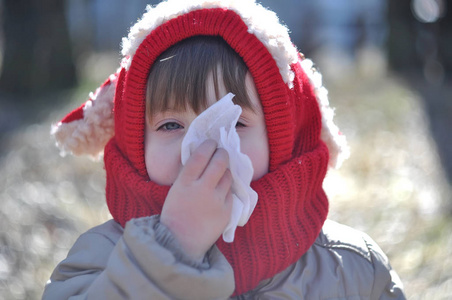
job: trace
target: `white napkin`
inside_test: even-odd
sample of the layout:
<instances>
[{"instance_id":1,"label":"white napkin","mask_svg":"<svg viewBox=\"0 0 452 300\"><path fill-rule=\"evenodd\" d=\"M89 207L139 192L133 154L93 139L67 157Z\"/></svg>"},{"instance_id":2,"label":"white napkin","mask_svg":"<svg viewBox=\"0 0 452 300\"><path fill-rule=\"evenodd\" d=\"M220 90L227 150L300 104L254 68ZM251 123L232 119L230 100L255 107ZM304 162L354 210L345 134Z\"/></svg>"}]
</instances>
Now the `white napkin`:
<instances>
[{"instance_id":1,"label":"white napkin","mask_svg":"<svg viewBox=\"0 0 452 300\"><path fill-rule=\"evenodd\" d=\"M236 130L236 124L241 114L242 110L240 106L233 104L232 99L235 94L229 93L199 115L191 124L182 142L181 156L182 164L184 165L194 150L204 141L208 139L214 139L218 144L218 148L223 148L229 153L229 168L231 172L233 180L231 189L233 200L231 219L223 233L223 240L226 242L233 242L235 231L237 226L244 226L247 222L257 203L257 194L250 186L254 171L252 165L250 158L246 155L240 152L240 140Z\"/></svg>"}]
</instances>

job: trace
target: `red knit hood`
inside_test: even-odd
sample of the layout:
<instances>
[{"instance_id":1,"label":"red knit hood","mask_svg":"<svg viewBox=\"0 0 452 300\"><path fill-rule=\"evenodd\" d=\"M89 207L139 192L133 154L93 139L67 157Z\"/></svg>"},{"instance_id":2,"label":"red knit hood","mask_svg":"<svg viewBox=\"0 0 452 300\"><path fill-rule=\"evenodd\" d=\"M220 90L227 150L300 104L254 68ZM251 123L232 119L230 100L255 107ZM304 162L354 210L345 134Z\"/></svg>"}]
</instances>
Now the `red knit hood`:
<instances>
[{"instance_id":1,"label":"red knit hood","mask_svg":"<svg viewBox=\"0 0 452 300\"><path fill-rule=\"evenodd\" d=\"M248 32L248 28L234 11L222 9L204 9L194 11L167 22L153 30L138 47L128 70L122 69L118 81L115 100L115 135L105 150L105 162L107 174L107 203L114 218L123 225L132 218L160 213L168 188L159 186L149 181L144 160L145 101L147 76L154 61L163 51L183 39L196 35L220 35L243 59L253 77L262 103L268 134L270 153L270 173L251 185L259 197L258 204L249 221L243 228L237 228L235 242L227 244L219 240L218 245L233 266L236 280L236 292L240 294L254 288L262 280L270 277L283 270L300 258L315 240L327 216L328 202L321 186L327 169L328 159L327 147L320 140L321 116L315 95L309 81L298 62L290 66L296 75L292 89L282 80L279 69L269 51L256 37Z\"/></svg>"}]
</instances>

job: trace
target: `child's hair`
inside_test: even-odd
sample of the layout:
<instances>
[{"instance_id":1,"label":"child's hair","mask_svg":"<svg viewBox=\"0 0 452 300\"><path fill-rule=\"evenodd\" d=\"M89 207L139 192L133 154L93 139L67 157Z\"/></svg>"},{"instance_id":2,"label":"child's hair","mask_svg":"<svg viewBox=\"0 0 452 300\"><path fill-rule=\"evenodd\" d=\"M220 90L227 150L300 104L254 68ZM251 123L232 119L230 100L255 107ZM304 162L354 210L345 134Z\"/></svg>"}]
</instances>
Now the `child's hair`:
<instances>
[{"instance_id":1,"label":"child's hair","mask_svg":"<svg viewBox=\"0 0 452 300\"><path fill-rule=\"evenodd\" d=\"M152 118L153 114L170 109L183 110L190 108L198 114L207 107L206 91L209 77L212 76L216 98L220 98L219 91L220 75L227 92L235 93L234 102L244 108L254 110L247 93L245 83L245 77L248 69L243 60L220 36L194 36L177 43L165 51L157 58L150 71L148 79L146 96L147 116Z\"/></svg>"}]
</instances>

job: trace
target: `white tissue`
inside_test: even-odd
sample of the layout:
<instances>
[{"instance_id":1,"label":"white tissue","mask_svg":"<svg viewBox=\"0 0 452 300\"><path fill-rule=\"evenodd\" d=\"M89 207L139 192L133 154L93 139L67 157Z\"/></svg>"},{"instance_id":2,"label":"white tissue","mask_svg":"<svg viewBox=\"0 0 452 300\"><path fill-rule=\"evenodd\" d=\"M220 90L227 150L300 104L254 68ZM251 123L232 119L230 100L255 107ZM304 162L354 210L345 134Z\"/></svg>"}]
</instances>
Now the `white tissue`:
<instances>
[{"instance_id":1,"label":"white tissue","mask_svg":"<svg viewBox=\"0 0 452 300\"><path fill-rule=\"evenodd\" d=\"M231 172L233 180L231 189L233 200L231 218L226 228L223 233L223 241L232 243L237 226L244 226L247 222L253 211L257 202L257 194L250 186L254 171L252 165L250 158L246 155L240 152L240 140L236 130L236 125L242 111L241 107L231 102L235 94L229 93L199 115L191 124L182 142L181 156L182 164L184 165L194 150L203 142L208 139L214 139L218 144L218 148L223 148L228 152L229 158L229 168Z\"/></svg>"}]
</instances>

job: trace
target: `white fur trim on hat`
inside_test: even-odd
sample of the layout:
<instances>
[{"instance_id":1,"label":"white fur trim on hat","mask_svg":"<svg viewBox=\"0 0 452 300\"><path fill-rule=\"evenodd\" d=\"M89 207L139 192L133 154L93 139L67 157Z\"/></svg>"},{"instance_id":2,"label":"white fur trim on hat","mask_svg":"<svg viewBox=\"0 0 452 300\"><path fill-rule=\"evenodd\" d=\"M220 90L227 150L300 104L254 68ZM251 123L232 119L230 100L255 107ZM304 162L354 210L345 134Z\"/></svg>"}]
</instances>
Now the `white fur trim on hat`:
<instances>
[{"instance_id":1,"label":"white fur trim on hat","mask_svg":"<svg viewBox=\"0 0 452 300\"><path fill-rule=\"evenodd\" d=\"M290 40L287 28L280 23L275 13L266 9L252 0L193 0L189 1L181 0L164 1L155 7L148 6L144 16L131 28L127 38L123 38L122 45L122 53L124 57L121 63L122 68L128 69L135 53L139 46L150 32L167 21L192 11L211 8L225 8L235 11L248 27L248 32L255 35L266 47L276 62L283 80L291 89L293 85L294 74L289 65L298 62L298 53L296 48ZM86 154L98 158L108 141L114 134L113 101L117 79L116 75L111 75L110 83L97 90L83 106L83 119L75 120L68 123L59 123L52 127L52 131L63 154L67 152L77 155ZM341 134L333 120L335 111L329 106L328 92L322 84L322 75L314 68L311 60L305 59L301 61L302 68L309 78L314 88L315 94L321 110L322 122L321 139L327 144L330 154L330 167L338 168L349 155L349 150L345 136Z\"/></svg>"},{"instance_id":2,"label":"white fur trim on hat","mask_svg":"<svg viewBox=\"0 0 452 300\"><path fill-rule=\"evenodd\" d=\"M284 82L292 89L293 84L294 74L289 65L297 62L298 58L298 53L296 48L292 43L290 39L287 27L281 24L276 14L272 11L265 9L262 5L258 4L253 0L216 0L218 1L194 0L189 1L183 0L172 0L163 2L154 7L147 5L147 10L139 21L131 28L127 38L123 38L122 43L122 54L127 57L125 65L126 69L130 68L130 63L137 49L149 33L159 26L172 19L189 12L201 9L224 8L234 11L239 15L248 28L248 32L256 36L266 47L275 61L279 69Z\"/></svg>"},{"instance_id":3,"label":"white fur trim on hat","mask_svg":"<svg viewBox=\"0 0 452 300\"><path fill-rule=\"evenodd\" d=\"M76 155L88 155L96 159L98 159L102 153L106 144L114 134L114 127L113 102L117 78L116 74L109 76L110 83L98 88L95 93L90 93L90 99L84 104L83 111L83 118L66 123L59 122L58 124L52 126L51 134L54 135L58 146L61 150L62 155L69 153Z\"/></svg>"},{"instance_id":4,"label":"white fur trim on hat","mask_svg":"<svg viewBox=\"0 0 452 300\"><path fill-rule=\"evenodd\" d=\"M340 131L336 124L334 122L334 109L330 107L328 97L328 92L322 83L322 75L315 69L312 61L308 59L303 59L300 63L304 71L310 80L310 81L313 86L316 97L321 111L322 119L321 139L325 142L329 150L330 155L329 166L333 168L339 168L345 159L349 157L350 153L346 138Z\"/></svg>"}]
</instances>

